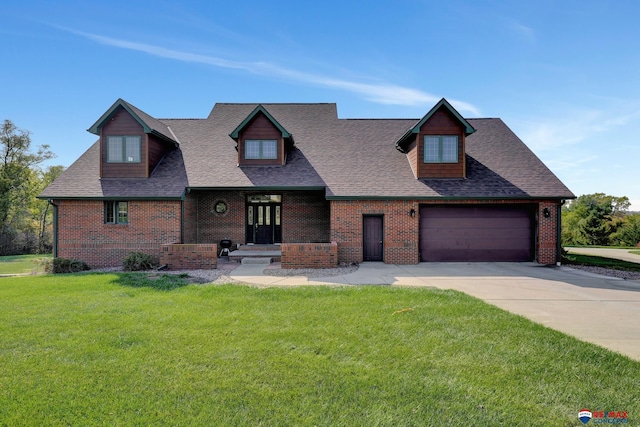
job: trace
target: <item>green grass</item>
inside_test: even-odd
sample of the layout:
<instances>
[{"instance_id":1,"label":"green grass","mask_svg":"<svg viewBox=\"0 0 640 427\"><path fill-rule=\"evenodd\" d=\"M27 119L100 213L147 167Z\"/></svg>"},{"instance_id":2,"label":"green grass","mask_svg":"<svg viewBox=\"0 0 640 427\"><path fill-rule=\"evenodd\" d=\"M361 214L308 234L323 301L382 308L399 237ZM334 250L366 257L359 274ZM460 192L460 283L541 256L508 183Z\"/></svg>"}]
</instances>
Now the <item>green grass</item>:
<instances>
[{"instance_id":1,"label":"green grass","mask_svg":"<svg viewBox=\"0 0 640 427\"><path fill-rule=\"evenodd\" d=\"M0 275L5 274L25 274L35 272L41 272L42 268L37 261L46 258L51 258L51 255L40 254L36 255L26 255L6 256L0 257Z\"/></svg>"},{"instance_id":2,"label":"green grass","mask_svg":"<svg viewBox=\"0 0 640 427\"><path fill-rule=\"evenodd\" d=\"M633 254L640 255L640 250L633 250L629 251L629 253Z\"/></svg>"},{"instance_id":3,"label":"green grass","mask_svg":"<svg viewBox=\"0 0 640 427\"><path fill-rule=\"evenodd\" d=\"M577 340L454 291L377 286L345 287L256 288L239 286L189 285L185 277L170 278L163 275L91 273L87 274L30 276L0 279L0 425L174 425L419 426L582 426L577 416L580 409L628 411L631 425L640 421L640 363L610 351Z\"/></svg>"},{"instance_id":4,"label":"green grass","mask_svg":"<svg viewBox=\"0 0 640 427\"><path fill-rule=\"evenodd\" d=\"M570 265L589 265L613 269L628 271L640 272L640 263L631 262L598 256L570 253L567 255L563 256L563 263Z\"/></svg>"}]
</instances>

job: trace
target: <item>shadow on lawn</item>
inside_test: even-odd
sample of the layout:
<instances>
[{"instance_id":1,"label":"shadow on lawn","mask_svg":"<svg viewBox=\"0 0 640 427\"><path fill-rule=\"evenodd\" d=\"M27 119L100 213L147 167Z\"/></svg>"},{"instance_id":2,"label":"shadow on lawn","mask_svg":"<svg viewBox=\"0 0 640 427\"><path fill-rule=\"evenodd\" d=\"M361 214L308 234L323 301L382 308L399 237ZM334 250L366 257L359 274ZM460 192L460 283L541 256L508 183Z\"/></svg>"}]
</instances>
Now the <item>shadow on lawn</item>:
<instances>
[{"instance_id":1,"label":"shadow on lawn","mask_svg":"<svg viewBox=\"0 0 640 427\"><path fill-rule=\"evenodd\" d=\"M170 291L195 283L194 278L190 277L186 274L168 274L153 272L126 272L118 275L114 282L122 286L137 288L150 288L162 291Z\"/></svg>"}]
</instances>

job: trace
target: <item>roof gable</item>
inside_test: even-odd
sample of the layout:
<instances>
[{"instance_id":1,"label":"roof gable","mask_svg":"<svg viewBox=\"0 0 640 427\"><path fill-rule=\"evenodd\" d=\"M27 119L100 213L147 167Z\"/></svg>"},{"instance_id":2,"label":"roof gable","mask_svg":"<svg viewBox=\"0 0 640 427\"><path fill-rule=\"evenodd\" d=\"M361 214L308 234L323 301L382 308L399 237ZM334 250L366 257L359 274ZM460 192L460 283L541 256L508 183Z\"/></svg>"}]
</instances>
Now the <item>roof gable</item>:
<instances>
[{"instance_id":1,"label":"roof gable","mask_svg":"<svg viewBox=\"0 0 640 427\"><path fill-rule=\"evenodd\" d=\"M108 120L110 120L120 109L124 109L128 113L141 125L145 133L153 134L163 139L173 143L177 146L178 142L176 137L168 126L120 98L87 130L95 135L100 135L100 130Z\"/></svg>"},{"instance_id":2,"label":"roof gable","mask_svg":"<svg viewBox=\"0 0 640 427\"><path fill-rule=\"evenodd\" d=\"M236 141L238 141L240 132L242 132L257 115L261 113L281 132L283 138L293 141L293 135L286 130L266 109L262 104L260 104L228 135Z\"/></svg>"},{"instance_id":3,"label":"roof gable","mask_svg":"<svg viewBox=\"0 0 640 427\"><path fill-rule=\"evenodd\" d=\"M476 131L467 120L463 118L445 98L442 98L431 110L401 137L395 144L396 148L400 151L405 152L407 144L412 141L419 132L423 125L441 108L446 108L464 128L465 135L470 135Z\"/></svg>"}]
</instances>

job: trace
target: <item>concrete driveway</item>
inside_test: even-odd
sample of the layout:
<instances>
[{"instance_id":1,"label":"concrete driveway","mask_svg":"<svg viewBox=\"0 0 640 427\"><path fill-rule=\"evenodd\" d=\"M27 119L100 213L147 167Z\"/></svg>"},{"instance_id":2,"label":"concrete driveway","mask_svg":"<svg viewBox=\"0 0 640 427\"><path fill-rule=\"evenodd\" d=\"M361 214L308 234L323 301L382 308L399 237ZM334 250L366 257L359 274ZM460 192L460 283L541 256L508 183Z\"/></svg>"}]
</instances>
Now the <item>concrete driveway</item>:
<instances>
[{"instance_id":1,"label":"concrete driveway","mask_svg":"<svg viewBox=\"0 0 640 427\"><path fill-rule=\"evenodd\" d=\"M640 263L640 255L629 253L630 249L604 248L576 248L570 247L565 249L570 253L582 254L589 255L600 256L610 258L622 260L631 262ZM640 248L636 249L640 251Z\"/></svg>"},{"instance_id":2,"label":"concrete driveway","mask_svg":"<svg viewBox=\"0 0 640 427\"><path fill-rule=\"evenodd\" d=\"M239 281L267 286L331 285L382 285L416 287L430 287L462 291L508 311L520 315L538 323L640 360L640 281L628 281L596 275L564 267L547 267L532 263L423 263L416 265L392 265L380 263L363 263L356 272L342 276L309 279L304 276L286 277L264 276L265 265L242 265L231 272L231 277Z\"/></svg>"}]
</instances>

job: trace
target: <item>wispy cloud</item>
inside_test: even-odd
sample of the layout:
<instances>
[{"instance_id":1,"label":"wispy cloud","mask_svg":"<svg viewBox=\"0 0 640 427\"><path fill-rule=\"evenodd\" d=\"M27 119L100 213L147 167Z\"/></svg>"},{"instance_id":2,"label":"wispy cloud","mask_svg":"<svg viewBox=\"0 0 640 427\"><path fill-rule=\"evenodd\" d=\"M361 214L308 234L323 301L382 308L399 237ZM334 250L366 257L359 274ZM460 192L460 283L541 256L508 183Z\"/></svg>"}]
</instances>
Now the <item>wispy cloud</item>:
<instances>
[{"instance_id":1,"label":"wispy cloud","mask_svg":"<svg viewBox=\"0 0 640 427\"><path fill-rule=\"evenodd\" d=\"M530 42L535 42L536 36L534 29L519 22L513 20L509 22L509 26L511 30L518 34L522 37Z\"/></svg>"},{"instance_id":2,"label":"wispy cloud","mask_svg":"<svg viewBox=\"0 0 640 427\"><path fill-rule=\"evenodd\" d=\"M149 44L120 39L79 31L63 27L56 27L63 30L104 45L141 52L154 56L185 62L199 63L221 68L240 70L251 73L270 77L285 78L303 83L355 93L369 101L382 104L412 106L422 106L436 103L441 97L424 92L417 89L386 83L366 83L308 73L280 66L274 63L259 61L233 61L218 57L171 49ZM449 99L457 110L477 116L481 115L479 109L467 102Z\"/></svg>"},{"instance_id":3,"label":"wispy cloud","mask_svg":"<svg viewBox=\"0 0 640 427\"><path fill-rule=\"evenodd\" d=\"M584 110L577 110L572 113L562 117L556 116L552 118L530 121L521 124L519 132L525 142L536 149L556 149L579 143L594 136L594 134L611 132L617 128L628 124L635 120L640 119L640 110L636 109L621 115L616 111Z\"/></svg>"}]
</instances>

